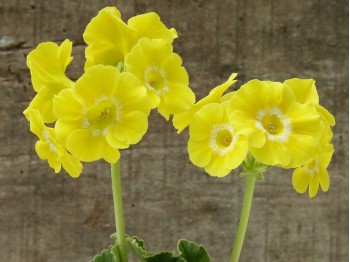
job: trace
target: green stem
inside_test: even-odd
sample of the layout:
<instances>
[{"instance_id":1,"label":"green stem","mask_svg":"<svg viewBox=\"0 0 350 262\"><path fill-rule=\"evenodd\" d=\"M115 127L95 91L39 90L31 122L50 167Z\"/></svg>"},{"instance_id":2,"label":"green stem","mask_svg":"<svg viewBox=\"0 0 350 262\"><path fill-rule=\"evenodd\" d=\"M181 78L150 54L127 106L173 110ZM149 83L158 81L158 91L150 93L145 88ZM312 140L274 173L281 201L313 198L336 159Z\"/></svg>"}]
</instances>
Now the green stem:
<instances>
[{"instance_id":1,"label":"green stem","mask_svg":"<svg viewBox=\"0 0 350 262\"><path fill-rule=\"evenodd\" d=\"M246 184L244 198L243 203L240 220L237 233L232 252L230 262L238 262L242 248L246 231L248 223L250 212L253 197L255 182L256 178L254 174L250 174L246 176Z\"/></svg>"},{"instance_id":2,"label":"green stem","mask_svg":"<svg viewBox=\"0 0 350 262\"><path fill-rule=\"evenodd\" d=\"M126 242L125 231L124 220L123 209L122 194L121 185L120 168L120 164L118 160L117 162L111 165L112 188L113 192L114 211L115 215L115 221L117 236L117 241L119 249L120 259L121 262L127 262Z\"/></svg>"}]
</instances>

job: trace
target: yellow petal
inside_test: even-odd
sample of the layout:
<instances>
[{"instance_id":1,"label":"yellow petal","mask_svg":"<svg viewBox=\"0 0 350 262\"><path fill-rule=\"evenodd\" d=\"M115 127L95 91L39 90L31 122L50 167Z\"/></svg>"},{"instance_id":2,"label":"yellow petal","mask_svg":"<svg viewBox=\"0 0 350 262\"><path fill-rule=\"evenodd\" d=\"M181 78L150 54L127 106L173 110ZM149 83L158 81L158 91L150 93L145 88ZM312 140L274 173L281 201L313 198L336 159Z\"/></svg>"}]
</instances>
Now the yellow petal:
<instances>
[{"instance_id":1,"label":"yellow petal","mask_svg":"<svg viewBox=\"0 0 350 262\"><path fill-rule=\"evenodd\" d=\"M68 136L67 143L67 147L71 154L80 160L86 162L91 162L103 158L107 160L108 158L108 162L112 163L118 160L120 156L118 149L112 148L107 142L105 138L102 134L85 129L79 129L74 131Z\"/></svg>"},{"instance_id":2,"label":"yellow petal","mask_svg":"<svg viewBox=\"0 0 350 262\"><path fill-rule=\"evenodd\" d=\"M318 175L319 181L321 188L324 192L327 192L329 188L330 184L330 180L328 172L326 169L320 169Z\"/></svg>"},{"instance_id":3,"label":"yellow petal","mask_svg":"<svg viewBox=\"0 0 350 262\"><path fill-rule=\"evenodd\" d=\"M294 188L298 193L302 193L306 192L308 185L309 185L308 176L305 172L305 168L303 167L299 167L301 168L296 168L293 173L292 182Z\"/></svg>"},{"instance_id":4,"label":"yellow petal","mask_svg":"<svg viewBox=\"0 0 350 262\"><path fill-rule=\"evenodd\" d=\"M56 43L50 42L45 42L40 44L32 51L28 54L27 59L27 65L30 70L32 82L35 91L39 92L42 87L45 86L50 89L60 90L64 88L71 87L74 83L70 79L66 77L65 72L66 68L73 58L71 56L72 46L72 42L66 39L59 47Z\"/></svg>"},{"instance_id":5,"label":"yellow petal","mask_svg":"<svg viewBox=\"0 0 350 262\"><path fill-rule=\"evenodd\" d=\"M169 29L160 21L160 17L154 12L149 13L142 14L133 17L128 20L128 25L137 31L137 38L139 39L142 37L153 39L161 39L165 40L171 44L177 36L176 30L173 28Z\"/></svg>"},{"instance_id":6,"label":"yellow petal","mask_svg":"<svg viewBox=\"0 0 350 262\"><path fill-rule=\"evenodd\" d=\"M232 169L227 168L225 164L226 160L227 159L223 156L217 155L218 154L213 154L213 156L209 164L206 166L204 168L207 173L212 176L219 177L223 177L229 174L231 170Z\"/></svg>"},{"instance_id":7,"label":"yellow petal","mask_svg":"<svg viewBox=\"0 0 350 262\"><path fill-rule=\"evenodd\" d=\"M40 140L36 142L35 149L40 159L47 160L50 167L54 169L57 174L61 169L61 163L59 155L55 152L51 150L50 146L46 143Z\"/></svg>"},{"instance_id":8,"label":"yellow petal","mask_svg":"<svg viewBox=\"0 0 350 262\"><path fill-rule=\"evenodd\" d=\"M200 167L204 167L208 165L208 164L211 160L213 152L209 149L209 139L208 141L204 141L198 142L191 140L189 140L188 145L188 149L189 157L192 163L197 166Z\"/></svg>"},{"instance_id":9,"label":"yellow petal","mask_svg":"<svg viewBox=\"0 0 350 262\"><path fill-rule=\"evenodd\" d=\"M108 135L112 135L116 137L120 141L126 144L134 144L138 143L146 132L148 127L148 119L147 115L138 111L134 111L127 114L123 115L119 123L111 131Z\"/></svg>"},{"instance_id":10,"label":"yellow petal","mask_svg":"<svg viewBox=\"0 0 350 262\"><path fill-rule=\"evenodd\" d=\"M135 37L136 31L128 26L122 21L120 13L118 9L114 7L107 7L101 10L100 10L97 16L93 18L87 26L84 32L83 37L88 46L85 51L85 55L87 59L85 66L85 69L98 64L117 66L118 63L124 61L124 55L129 52L135 41Z\"/></svg>"},{"instance_id":11,"label":"yellow petal","mask_svg":"<svg viewBox=\"0 0 350 262\"><path fill-rule=\"evenodd\" d=\"M81 112L83 112L84 108L81 102L77 97L73 90L74 89L64 89L66 90L62 90L59 94L55 96L53 103L53 110L55 117L61 120L66 121L78 121L82 122L82 119Z\"/></svg>"},{"instance_id":12,"label":"yellow petal","mask_svg":"<svg viewBox=\"0 0 350 262\"><path fill-rule=\"evenodd\" d=\"M239 136L237 139L236 143L233 150L226 155L225 166L226 168L231 170L237 168L243 162L246 157L248 150L248 144L247 137L245 136Z\"/></svg>"},{"instance_id":13,"label":"yellow petal","mask_svg":"<svg viewBox=\"0 0 350 262\"><path fill-rule=\"evenodd\" d=\"M63 167L71 177L75 178L79 177L82 171L82 165L79 160L78 160L74 157L68 153L63 156L62 158L62 165Z\"/></svg>"},{"instance_id":14,"label":"yellow petal","mask_svg":"<svg viewBox=\"0 0 350 262\"><path fill-rule=\"evenodd\" d=\"M315 197L318 191L319 187L319 179L317 175L315 175L310 179L309 184L309 197L311 198Z\"/></svg>"},{"instance_id":15,"label":"yellow petal","mask_svg":"<svg viewBox=\"0 0 350 262\"><path fill-rule=\"evenodd\" d=\"M286 164L280 164L285 168L293 168L298 167L308 162L311 158L315 157L316 153L317 145L316 141L312 136L302 135L291 135L289 138L289 142L287 147L289 152L291 156L290 163L285 165Z\"/></svg>"},{"instance_id":16,"label":"yellow petal","mask_svg":"<svg viewBox=\"0 0 350 262\"><path fill-rule=\"evenodd\" d=\"M212 126L219 123L222 121L224 113L222 106L220 104L216 104L212 103L205 106L194 115L189 128L190 139L196 141L200 141L208 139L210 137L212 128L214 127Z\"/></svg>"},{"instance_id":17,"label":"yellow petal","mask_svg":"<svg viewBox=\"0 0 350 262\"><path fill-rule=\"evenodd\" d=\"M289 79L284 81L284 84L290 88L293 92L298 102L303 103L311 103L318 104L319 102L318 94L316 89L315 82L313 79L304 79L292 78L294 79Z\"/></svg>"},{"instance_id":18,"label":"yellow petal","mask_svg":"<svg viewBox=\"0 0 350 262\"><path fill-rule=\"evenodd\" d=\"M289 164L291 160L291 156L289 151L284 144L281 143L277 141L267 141L262 148L250 148L250 150L254 157L260 162L264 164L273 166L274 165L279 165L283 166Z\"/></svg>"},{"instance_id":19,"label":"yellow petal","mask_svg":"<svg viewBox=\"0 0 350 262\"><path fill-rule=\"evenodd\" d=\"M236 82L235 78L238 74L234 73L232 74L231 74L227 81L211 90L209 94L205 97L196 103L190 110L183 113L177 114L174 115L173 120L173 124L176 129L178 129L177 133L181 133L190 123L194 114L204 106L210 103L219 103L223 94L232 84Z\"/></svg>"}]
</instances>

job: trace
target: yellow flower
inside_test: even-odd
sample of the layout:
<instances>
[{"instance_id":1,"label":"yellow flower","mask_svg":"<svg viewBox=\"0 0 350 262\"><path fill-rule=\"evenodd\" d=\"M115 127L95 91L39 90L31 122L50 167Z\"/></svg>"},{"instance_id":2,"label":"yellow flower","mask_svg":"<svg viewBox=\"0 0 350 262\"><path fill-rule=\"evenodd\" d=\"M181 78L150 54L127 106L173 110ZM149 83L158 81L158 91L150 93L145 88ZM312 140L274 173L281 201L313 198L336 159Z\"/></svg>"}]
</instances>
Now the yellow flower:
<instances>
[{"instance_id":1,"label":"yellow flower","mask_svg":"<svg viewBox=\"0 0 350 262\"><path fill-rule=\"evenodd\" d=\"M193 164L204 168L206 172L212 176L222 177L227 175L231 170L237 167L242 163L246 156L248 148L247 139L246 135L240 135L236 133L227 114L227 103L220 104L216 103L211 103L206 105L205 105L195 113L189 126L189 132L190 136L188 146L189 157Z\"/></svg>"},{"instance_id":2,"label":"yellow flower","mask_svg":"<svg viewBox=\"0 0 350 262\"><path fill-rule=\"evenodd\" d=\"M180 113L190 109L193 105L195 100L195 96L189 86L189 80L188 75L184 67L181 66L182 62L180 56L173 52L173 48L171 44L161 39L154 39L142 38L133 48L126 58L125 63L126 70L136 76L143 84L147 88L149 97L153 108L157 106L160 114L168 120L170 115Z\"/></svg>"},{"instance_id":3,"label":"yellow flower","mask_svg":"<svg viewBox=\"0 0 350 262\"><path fill-rule=\"evenodd\" d=\"M305 103L310 103L314 105L317 111L320 115L323 121L327 123L331 126L335 126L335 120L333 115L329 113L329 111L320 105L319 104L319 99L317 91L315 84L315 81L312 79L304 79L292 78L294 79L289 79L285 81L284 80L284 84L288 86L292 90L294 95L295 95L297 101L304 104Z\"/></svg>"},{"instance_id":4,"label":"yellow flower","mask_svg":"<svg viewBox=\"0 0 350 262\"><path fill-rule=\"evenodd\" d=\"M167 29L165 25L161 22L159 16L155 13L148 13L130 18L127 25L122 19L120 11L114 7L106 7L99 11L98 15L92 19L90 23L87 26L83 35L84 40L88 46L85 52L86 59L85 69L98 64L118 66L120 63L124 64L124 60L126 55L137 42L140 38L145 37L153 39L159 38L171 43L175 37L177 37L175 29Z\"/></svg>"},{"instance_id":5,"label":"yellow flower","mask_svg":"<svg viewBox=\"0 0 350 262\"><path fill-rule=\"evenodd\" d=\"M293 173L293 178L292 180L293 186L297 192L304 193L309 187L309 197L312 198L317 194L319 185L325 193L328 190L330 182L327 169L334 151L334 146L330 144L333 134L330 127L335 125L335 120L333 115L329 113L327 109L319 105L319 99L314 80L312 79L299 79L295 78L293 79L289 79L284 82L293 92L297 101L304 104L308 103L314 106L321 119L321 136L318 141L317 151L315 156L302 166L295 169Z\"/></svg>"},{"instance_id":6,"label":"yellow flower","mask_svg":"<svg viewBox=\"0 0 350 262\"><path fill-rule=\"evenodd\" d=\"M190 123L194 114L204 106L210 103L220 103L221 100L224 92L234 83L236 82L235 78L238 74L234 73L232 74L231 74L227 81L211 90L209 94L205 97L196 103L195 104L191 109L185 112L179 114L175 114L173 118L173 124L176 129L178 129L177 134L181 133Z\"/></svg>"},{"instance_id":7,"label":"yellow flower","mask_svg":"<svg viewBox=\"0 0 350 262\"><path fill-rule=\"evenodd\" d=\"M332 136L332 133L329 127L324 127L326 128L322 136L323 138L319 146L316 156L308 161L309 162L301 167L295 169L293 173L292 181L294 189L299 193L304 193L309 187L309 196L310 198L314 197L317 193L320 185L323 191L327 192L329 187L330 181L328 173L327 168L330 162L334 151L334 147L329 142Z\"/></svg>"},{"instance_id":8,"label":"yellow flower","mask_svg":"<svg viewBox=\"0 0 350 262\"><path fill-rule=\"evenodd\" d=\"M176 30L173 28L168 29L161 21L159 16L154 11L149 13L142 14L133 17L128 20L128 25L132 28L136 30L135 44L140 39L144 37L151 39L162 39L169 43L172 43L174 39L178 37Z\"/></svg>"},{"instance_id":9,"label":"yellow flower","mask_svg":"<svg viewBox=\"0 0 350 262\"><path fill-rule=\"evenodd\" d=\"M24 112L25 115L30 122L30 128L31 132L38 136L39 140L36 143L35 148L38 155L43 160L47 159L49 166L54 169L57 174L61 169L61 165L71 177L77 177L81 174L82 170L82 165L79 160L78 160L66 151L66 150L56 138L55 128L50 128L45 126L42 118L38 110L32 109L27 108Z\"/></svg>"},{"instance_id":10,"label":"yellow flower","mask_svg":"<svg viewBox=\"0 0 350 262\"><path fill-rule=\"evenodd\" d=\"M52 42L45 42L40 44L32 51L27 55L27 65L30 70L33 87L36 92L38 92L30 104L28 108L39 110L43 118L44 122L48 123L53 122L56 120L53 114L52 105L53 97L65 88L71 87L75 84L65 74L65 70L73 58L71 56L72 46L72 42L66 39L60 46Z\"/></svg>"},{"instance_id":11,"label":"yellow flower","mask_svg":"<svg viewBox=\"0 0 350 262\"><path fill-rule=\"evenodd\" d=\"M236 131L249 135L249 149L255 158L260 162L267 165L279 165L283 167L298 167L305 163L311 158L315 156L316 149L320 133L320 125L321 123L319 115L315 109L311 104L302 104L296 101L294 94L286 85L276 82L252 80L241 87L232 98L230 104L230 109L231 113L230 118Z\"/></svg>"},{"instance_id":12,"label":"yellow flower","mask_svg":"<svg viewBox=\"0 0 350 262\"><path fill-rule=\"evenodd\" d=\"M90 162L102 158L111 163L116 162L120 156L119 149L126 148L131 144L138 143L146 131L148 126L148 117L150 110L150 106L147 102L147 92L145 87L141 85L138 79L129 73L120 73L116 67L99 65L89 68L82 77L78 79L74 88L63 90L54 98L54 113L58 120L55 127L60 139L65 142L66 148L75 156L82 161Z\"/></svg>"}]
</instances>

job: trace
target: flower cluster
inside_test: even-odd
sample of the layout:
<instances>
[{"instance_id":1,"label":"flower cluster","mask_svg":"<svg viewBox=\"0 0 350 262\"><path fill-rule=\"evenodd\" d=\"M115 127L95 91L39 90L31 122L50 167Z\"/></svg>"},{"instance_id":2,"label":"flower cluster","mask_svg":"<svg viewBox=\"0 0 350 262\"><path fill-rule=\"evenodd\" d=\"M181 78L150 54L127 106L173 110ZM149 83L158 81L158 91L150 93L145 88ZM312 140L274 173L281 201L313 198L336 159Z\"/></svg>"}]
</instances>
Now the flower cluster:
<instances>
[{"instance_id":1,"label":"flower cluster","mask_svg":"<svg viewBox=\"0 0 350 262\"><path fill-rule=\"evenodd\" d=\"M195 96L189 85L189 78L179 55L174 53L172 44L177 35L176 29L167 29L156 13L146 13L131 18L125 24L118 9L114 7L106 7L99 12L86 27L83 37L87 45L85 52L86 60L84 74L75 82L67 77L65 71L71 61L72 41L66 40L60 45L50 42L40 44L27 56L27 62L32 78L33 87L37 94L24 113L30 122L30 130L40 138L36 145L36 150L40 158L47 159L50 166L58 173L62 167L73 177L78 177L82 170L81 161L88 162L103 159L112 164L120 158L120 149L124 149L139 142L147 130L150 110L155 108L167 121L172 114L172 123L179 133L189 126L188 152L190 160L211 175L220 177L225 176L238 167L250 156L265 166L278 166L284 168L294 168L292 183L297 192L304 192L309 188L309 197L314 197L320 185L323 191L328 191L329 179L327 168L334 150L331 140L333 134L330 127L335 124L334 117L320 105L314 79L289 79L282 83L278 82L252 80L243 85L236 91L226 92L231 85L235 83L237 74L233 73L223 84L217 86L204 98L195 103Z\"/></svg>"},{"instance_id":2,"label":"flower cluster","mask_svg":"<svg viewBox=\"0 0 350 262\"><path fill-rule=\"evenodd\" d=\"M292 181L296 191L302 193L309 189L309 196L314 198L320 185L323 191L327 191L329 186L329 177L326 170L334 150L333 146L330 142L333 135L330 126L335 125L334 117L320 104L314 80L310 79L289 79L282 83L267 81L252 80L241 86L238 91L233 91L221 96L226 89L221 86L217 87L206 97L196 103L191 112L192 119L187 122L188 112L174 117L174 124L180 132L188 125L190 136L188 146L188 150L191 161L196 165L204 168L206 172L213 176L225 176L244 161L248 153L252 155L256 161L266 166L278 166L284 168L295 168ZM182 127L180 122L185 123Z\"/></svg>"},{"instance_id":3,"label":"flower cluster","mask_svg":"<svg viewBox=\"0 0 350 262\"><path fill-rule=\"evenodd\" d=\"M156 108L163 117L168 120L170 115L182 113L191 109L195 101L195 95L189 87L189 78L179 55L173 52L172 42L177 36L176 30L167 28L156 13L151 12L133 17L126 23L122 20L119 10L114 7L106 7L99 12L86 27L83 37L87 45L85 52L86 60L84 73L77 81L73 81L66 76L66 68L72 60L72 41L66 40L59 45L52 42L40 43L27 57L27 65L30 70L33 88L37 93L24 113L30 123L30 130L40 138L36 145L36 151L41 159L47 159L50 166L58 173L62 167L73 177L78 177L82 171L82 162L89 162L101 159L114 164L120 157L120 149L124 149L139 142L147 130L150 110Z\"/></svg>"}]
</instances>

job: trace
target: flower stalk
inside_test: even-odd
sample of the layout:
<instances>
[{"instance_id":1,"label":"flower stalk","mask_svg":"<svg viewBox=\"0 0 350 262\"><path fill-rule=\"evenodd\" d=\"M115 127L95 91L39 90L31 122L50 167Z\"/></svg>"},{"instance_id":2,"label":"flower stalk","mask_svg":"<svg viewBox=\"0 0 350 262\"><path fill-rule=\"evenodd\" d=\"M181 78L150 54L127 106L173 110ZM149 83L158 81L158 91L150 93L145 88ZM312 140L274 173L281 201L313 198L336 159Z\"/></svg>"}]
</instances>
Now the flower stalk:
<instances>
[{"instance_id":1,"label":"flower stalk","mask_svg":"<svg viewBox=\"0 0 350 262\"><path fill-rule=\"evenodd\" d=\"M119 160L115 163L111 164L111 173L112 183L113 199L114 205L115 221L117 237L117 241L119 252L120 259L119 257L120 262L127 262L126 240L125 233L124 218L123 207L122 196L121 183L120 168L120 164Z\"/></svg>"},{"instance_id":2,"label":"flower stalk","mask_svg":"<svg viewBox=\"0 0 350 262\"><path fill-rule=\"evenodd\" d=\"M238 228L237 233L232 252L230 262L238 262L242 248L248 223L251 207L253 197L256 178L256 174L249 174L247 175L246 176L246 183L243 203L242 208L239 225Z\"/></svg>"}]
</instances>

